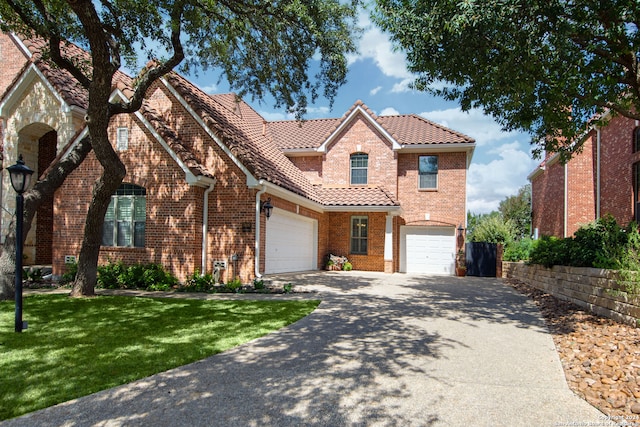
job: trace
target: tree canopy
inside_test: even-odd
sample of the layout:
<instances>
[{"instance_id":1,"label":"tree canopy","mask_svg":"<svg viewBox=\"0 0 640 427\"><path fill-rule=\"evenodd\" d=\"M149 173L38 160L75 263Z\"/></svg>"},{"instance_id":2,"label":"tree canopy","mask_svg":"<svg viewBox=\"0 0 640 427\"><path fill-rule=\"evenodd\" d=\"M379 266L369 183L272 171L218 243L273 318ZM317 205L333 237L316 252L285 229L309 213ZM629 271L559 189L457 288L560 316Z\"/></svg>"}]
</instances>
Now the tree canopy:
<instances>
[{"instance_id":1,"label":"tree canopy","mask_svg":"<svg viewBox=\"0 0 640 427\"><path fill-rule=\"evenodd\" d=\"M536 154L546 150L560 153L566 161L580 146L580 136L590 126L608 118L607 112L640 120L640 68L638 62L640 47L640 3L635 0L584 0L578 1L556 0L377 0L378 9L373 13L375 21L390 34L395 45L406 52L410 71L417 75L414 86L459 102L462 109L480 108L497 119L504 129L524 131L531 134Z\"/></svg>"},{"instance_id":2,"label":"tree canopy","mask_svg":"<svg viewBox=\"0 0 640 427\"><path fill-rule=\"evenodd\" d=\"M69 69L86 88L92 80L90 64L80 64L77 58L67 58L56 46L65 41L74 42L92 53L98 49L107 49L109 65L117 71L122 66L138 71L153 59L153 65L140 72L136 83L144 83L158 76L158 68L165 72L179 65L182 72L193 71L194 67L205 69L212 67L220 68L232 87L240 96L249 95L260 100L268 94L274 98L277 107L284 106L301 116L310 102L322 95L332 101L338 89L345 81L348 67L346 55L355 51L354 36L358 34L355 22L358 0L349 2L313 0L266 1L260 0L227 1L201 0L105 0L98 2L87 0L68 1L64 0L6 0L0 3L0 30L11 31L30 37L34 34L42 37L49 42L52 61L62 68Z\"/></svg>"},{"instance_id":3,"label":"tree canopy","mask_svg":"<svg viewBox=\"0 0 640 427\"><path fill-rule=\"evenodd\" d=\"M501 201L498 208L499 212L505 220L509 220L513 223L515 230L515 235L516 239L521 239L525 237L529 237L531 233L531 185L527 184L519 189L518 194L510 196Z\"/></svg>"},{"instance_id":4,"label":"tree canopy","mask_svg":"<svg viewBox=\"0 0 640 427\"><path fill-rule=\"evenodd\" d=\"M278 106L285 106L301 118L308 105L321 94L331 101L347 78L347 54L355 50L355 23L357 0L346 2L338 0L291 0L275 1L253 0L45 0L3 0L0 4L0 29L20 34L26 38L39 37L47 43L43 58L70 73L88 93L86 121L91 147L103 169L101 177L95 183L87 216L72 295L90 295L94 293L103 221L111 196L123 180L127 170L110 143L107 131L111 117L117 114L135 112L141 107L146 91L155 80L182 64L182 70L187 71L195 66L220 68L230 84L241 96L247 94L260 99L270 93ZM110 99L114 84L114 77L124 64L137 73L130 98L122 101ZM44 197L53 195L55 187L37 197L27 194L27 208L35 207ZM86 55L70 55L73 50L64 48L67 42L75 43L89 52L89 60ZM78 161L67 164L66 174L78 166L81 156L75 156Z\"/></svg>"}]
</instances>

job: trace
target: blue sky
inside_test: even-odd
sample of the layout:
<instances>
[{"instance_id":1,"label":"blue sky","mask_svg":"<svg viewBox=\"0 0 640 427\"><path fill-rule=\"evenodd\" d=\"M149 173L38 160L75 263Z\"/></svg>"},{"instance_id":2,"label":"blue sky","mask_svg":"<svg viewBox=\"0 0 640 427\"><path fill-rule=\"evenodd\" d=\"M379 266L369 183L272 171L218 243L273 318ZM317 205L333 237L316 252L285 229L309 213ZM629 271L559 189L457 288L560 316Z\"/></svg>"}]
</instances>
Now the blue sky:
<instances>
[{"instance_id":1,"label":"blue sky","mask_svg":"<svg viewBox=\"0 0 640 427\"><path fill-rule=\"evenodd\" d=\"M306 119L334 117L341 117L357 100L361 100L378 115L416 114L465 134L475 139L477 145L467 178L467 209L474 213L487 213L497 209L499 202L508 196L516 194L519 188L527 183L527 176L539 162L533 159L528 134L503 132L495 120L478 110L462 113L457 103L445 101L422 92L413 91L408 87L413 78L406 69L406 62L403 54L394 51L388 37L375 27L362 15L360 25L366 29L359 42L359 54L351 57L347 83L341 89L330 111L328 100L321 98L309 108ZM225 83L217 84L219 74L208 72L191 79L208 93L222 93L229 91ZM291 119L284 110L276 110L267 102L254 102L244 99L267 120Z\"/></svg>"}]
</instances>

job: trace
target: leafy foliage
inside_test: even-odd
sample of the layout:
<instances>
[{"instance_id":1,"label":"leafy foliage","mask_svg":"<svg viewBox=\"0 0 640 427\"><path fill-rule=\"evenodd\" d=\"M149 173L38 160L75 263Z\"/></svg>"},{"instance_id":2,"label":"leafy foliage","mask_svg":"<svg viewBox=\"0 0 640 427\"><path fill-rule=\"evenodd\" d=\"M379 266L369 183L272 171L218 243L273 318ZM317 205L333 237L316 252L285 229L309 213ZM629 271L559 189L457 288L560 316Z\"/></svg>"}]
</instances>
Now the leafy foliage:
<instances>
[{"instance_id":1,"label":"leafy foliage","mask_svg":"<svg viewBox=\"0 0 640 427\"><path fill-rule=\"evenodd\" d=\"M514 240L515 232L515 226L511 220L504 220L500 214L494 213L495 214L486 215L481 218L474 227L472 231L468 236L468 240L472 242L482 242L506 244L511 242Z\"/></svg>"},{"instance_id":2,"label":"leafy foliage","mask_svg":"<svg viewBox=\"0 0 640 427\"><path fill-rule=\"evenodd\" d=\"M530 236L531 222L531 185L528 184L520 188L517 195L509 196L500 202L498 209L504 219L511 221L514 227L515 235L515 239L521 239Z\"/></svg>"},{"instance_id":3,"label":"leafy foliage","mask_svg":"<svg viewBox=\"0 0 640 427\"><path fill-rule=\"evenodd\" d=\"M395 45L406 52L410 71L418 75L414 86L459 102L463 111L480 107L497 119L505 130L521 130L530 133L538 155L544 150L561 153L564 160L581 147L580 133L603 118L602 113L608 111L636 119L640 118L640 70L637 66L640 38L637 18L640 14L640 3L635 0L608 2L589 0L578 2L539 0L487 0L471 1L449 0L377 0L373 19L391 35Z\"/></svg>"},{"instance_id":4,"label":"leafy foliage","mask_svg":"<svg viewBox=\"0 0 640 427\"><path fill-rule=\"evenodd\" d=\"M527 237L519 240L515 240L504 247L503 259L506 261L510 261L514 262L522 260L527 260L530 258L530 254L534 247L536 242L532 239Z\"/></svg>"},{"instance_id":5,"label":"leafy foliage","mask_svg":"<svg viewBox=\"0 0 640 427\"><path fill-rule=\"evenodd\" d=\"M139 289L153 291L168 291L178 284L177 278L165 270L161 265L152 263L146 264L135 264L127 266L121 261L114 263L110 263L98 267L98 277L97 282L99 287L110 289Z\"/></svg>"},{"instance_id":6,"label":"leafy foliage","mask_svg":"<svg viewBox=\"0 0 640 427\"><path fill-rule=\"evenodd\" d=\"M631 223L626 228L620 227L612 216L606 216L580 228L573 237L561 239L543 236L537 243L531 253L529 262L533 264L540 264L546 267L551 267L555 265L563 265L583 267L591 267L620 270L640 271L640 237L637 224Z\"/></svg>"}]
</instances>

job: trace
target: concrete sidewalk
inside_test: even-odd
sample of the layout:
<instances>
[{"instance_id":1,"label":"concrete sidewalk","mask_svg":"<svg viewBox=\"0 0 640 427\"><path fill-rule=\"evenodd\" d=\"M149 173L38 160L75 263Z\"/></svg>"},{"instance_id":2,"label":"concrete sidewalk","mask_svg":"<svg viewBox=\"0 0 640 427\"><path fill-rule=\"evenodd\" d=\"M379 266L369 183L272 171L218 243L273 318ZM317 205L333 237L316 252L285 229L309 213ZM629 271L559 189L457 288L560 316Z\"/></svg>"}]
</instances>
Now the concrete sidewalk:
<instances>
[{"instance_id":1,"label":"concrete sidewalk","mask_svg":"<svg viewBox=\"0 0 640 427\"><path fill-rule=\"evenodd\" d=\"M199 362L5 422L0 426L327 426L527 426L608 425L604 416L569 390L551 336L533 303L495 279L438 277L352 272L320 272L281 277L286 281L313 291L324 301L313 314L280 331Z\"/></svg>"}]
</instances>

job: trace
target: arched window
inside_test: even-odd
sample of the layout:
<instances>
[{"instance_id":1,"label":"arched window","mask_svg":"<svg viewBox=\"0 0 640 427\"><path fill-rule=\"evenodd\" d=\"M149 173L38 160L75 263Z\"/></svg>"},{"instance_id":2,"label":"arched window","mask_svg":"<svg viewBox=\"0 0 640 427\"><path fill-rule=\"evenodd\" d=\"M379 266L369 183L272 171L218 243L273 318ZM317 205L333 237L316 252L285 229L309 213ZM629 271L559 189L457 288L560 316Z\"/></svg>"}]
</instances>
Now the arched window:
<instances>
[{"instance_id":1,"label":"arched window","mask_svg":"<svg viewBox=\"0 0 640 427\"><path fill-rule=\"evenodd\" d=\"M633 151L634 153L640 151L640 127L636 127L634 130L633 135Z\"/></svg>"},{"instance_id":2,"label":"arched window","mask_svg":"<svg viewBox=\"0 0 640 427\"><path fill-rule=\"evenodd\" d=\"M366 185L368 182L368 155L363 153L357 153L351 155L350 159L351 185Z\"/></svg>"},{"instance_id":3,"label":"arched window","mask_svg":"<svg viewBox=\"0 0 640 427\"><path fill-rule=\"evenodd\" d=\"M102 246L129 247L145 247L146 211L146 189L137 185L129 184L122 184L111 198L110 204L105 215L102 237Z\"/></svg>"}]
</instances>

